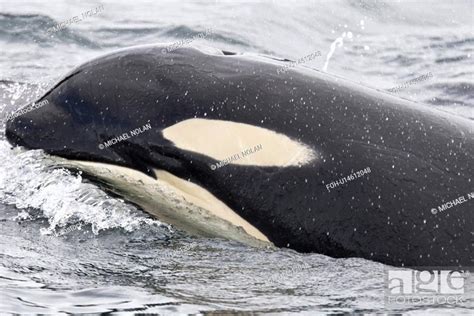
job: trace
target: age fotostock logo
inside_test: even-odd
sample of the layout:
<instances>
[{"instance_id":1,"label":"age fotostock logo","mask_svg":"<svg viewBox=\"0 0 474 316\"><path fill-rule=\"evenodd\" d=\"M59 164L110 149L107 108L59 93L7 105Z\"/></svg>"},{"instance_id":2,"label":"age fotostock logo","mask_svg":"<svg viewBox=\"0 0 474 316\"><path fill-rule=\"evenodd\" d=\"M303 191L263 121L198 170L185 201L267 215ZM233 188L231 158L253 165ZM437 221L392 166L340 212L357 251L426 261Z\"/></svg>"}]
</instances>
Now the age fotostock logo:
<instances>
[{"instance_id":1,"label":"age fotostock logo","mask_svg":"<svg viewBox=\"0 0 474 316\"><path fill-rule=\"evenodd\" d=\"M469 271L455 268L449 270L446 268L423 268L418 270L396 269L385 270L385 275L386 279L385 298L386 303L393 305L416 304L451 304L464 303L465 285L467 279L470 275Z\"/></svg>"}]
</instances>

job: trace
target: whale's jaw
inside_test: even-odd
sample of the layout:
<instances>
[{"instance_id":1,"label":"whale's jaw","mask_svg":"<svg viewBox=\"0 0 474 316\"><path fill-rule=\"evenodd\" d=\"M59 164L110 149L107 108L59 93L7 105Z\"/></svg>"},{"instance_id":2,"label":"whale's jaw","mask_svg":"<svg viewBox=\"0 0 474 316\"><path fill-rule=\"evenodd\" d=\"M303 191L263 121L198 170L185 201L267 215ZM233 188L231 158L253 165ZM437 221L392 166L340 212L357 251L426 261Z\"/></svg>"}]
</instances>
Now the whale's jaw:
<instances>
[{"instance_id":1,"label":"whale's jaw","mask_svg":"<svg viewBox=\"0 0 474 316\"><path fill-rule=\"evenodd\" d=\"M266 236L205 189L191 182L181 179L166 171L154 169L157 180L139 171L129 168L110 164L66 159L54 156L56 167L79 170L107 190L121 196L128 201L139 206L148 213L160 220L193 235L208 237L214 237L237 241L255 247L274 247Z\"/></svg>"}]
</instances>

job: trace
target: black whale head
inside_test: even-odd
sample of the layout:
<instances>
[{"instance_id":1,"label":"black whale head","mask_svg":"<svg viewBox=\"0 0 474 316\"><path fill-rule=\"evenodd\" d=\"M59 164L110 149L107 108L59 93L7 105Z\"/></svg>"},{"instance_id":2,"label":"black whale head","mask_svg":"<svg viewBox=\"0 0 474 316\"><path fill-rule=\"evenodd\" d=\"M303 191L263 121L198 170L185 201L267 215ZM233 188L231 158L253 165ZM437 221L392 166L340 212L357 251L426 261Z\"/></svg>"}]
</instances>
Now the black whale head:
<instances>
[{"instance_id":1,"label":"black whale head","mask_svg":"<svg viewBox=\"0 0 474 316\"><path fill-rule=\"evenodd\" d=\"M232 154L240 150L261 150L254 134L262 117L248 112L237 114L223 106L228 99L232 109L240 105L239 90L232 85L225 84L219 75L235 74L235 66L225 60L228 54L205 51L194 48L180 48L170 52L156 45L127 49L96 59L77 68L36 101L36 108L18 113L7 122L6 135L10 143L32 149L42 149L47 153L79 162L84 166L86 162L96 166L105 163L114 171L123 171L119 166L140 171L158 180L154 182L148 177L140 178L132 171L134 183L151 184L141 192L133 191L129 200L147 208L155 197L147 195L160 180L173 184L188 197L190 183L197 186L200 194L212 201L203 206L194 198L195 205L207 210L219 207L219 217L223 211L233 214L227 205L247 210L254 208L239 205L241 200L230 197L224 184L232 185L221 175L229 173L231 178L234 171L255 172L264 177L258 166L238 165L227 166L224 173L211 171L211 164L222 161L223 157L216 157L213 148L231 142L237 147ZM224 130L227 126L244 128L252 142L253 148L241 148L236 140L242 135L237 132L227 134L232 141L225 140L220 144L208 146L207 151L191 146L195 132L202 126L203 120L209 129L206 135ZM189 212L178 218L175 207L163 216L168 223L178 225L187 221L182 227L193 227L189 231L207 232L209 226L213 231L210 235L226 237L232 229L218 220L210 226L207 214L206 220L192 218ZM246 227L245 231L261 240L266 240L265 236L252 226L263 221L256 218L246 222L251 216L231 216L238 223L235 227ZM269 129L260 128L266 139L276 138L277 142L290 142L288 136L278 135ZM122 193L131 193L130 186L122 182L120 189L112 191ZM235 240L246 240L240 228L232 232ZM179 138L184 129L188 138L178 145L175 140ZM160 199L157 208L164 212L163 205ZM113 183L117 189L117 177L107 184ZM105 181L92 172L92 178ZM137 129L141 130L137 136L131 134ZM244 188L249 189L253 186L246 184ZM246 177L241 178L242 183L246 182ZM191 127L185 124L192 120ZM235 175L233 184L237 183ZM268 164L264 158L263 164Z\"/></svg>"},{"instance_id":2,"label":"black whale head","mask_svg":"<svg viewBox=\"0 0 474 316\"><path fill-rule=\"evenodd\" d=\"M185 119L186 111L174 111L176 102L179 98L191 107L192 100L184 100L186 91L193 88L185 86L190 72L180 74L180 67L171 67L180 57L179 50L172 53L163 53L163 48L158 45L120 51L89 62L74 70L33 104L28 105L8 119L6 126L6 136L10 143L32 149L41 149L50 154L72 159L112 163L133 168L154 176L148 166L151 161L167 163L175 167L180 164L174 158L157 157L157 153L172 149L171 143L162 137L161 132L164 126ZM144 126L152 127L139 137L129 137L131 132ZM119 138L125 134L129 134L111 146L107 146L107 141ZM199 80L197 71L194 76ZM201 55L197 49L193 52Z\"/></svg>"},{"instance_id":3,"label":"black whale head","mask_svg":"<svg viewBox=\"0 0 474 316\"><path fill-rule=\"evenodd\" d=\"M91 61L74 70L37 101L41 106L16 116L7 122L6 135L10 143L32 149L41 149L50 154L85 163L90 162L97 167L101 163L137 170L159 180L167 181L182 189L185 197L191 183L199 186L200 194L210 201L203 209L236 210L237 227L249 227L244 230L262 240L266 239L265 235L274 230L265 212L253 212L258 208L274 209L272 198L256 201L261 204L256 207L254 194L269 181L268 175L283 169L304 172L298 165L302 161L313 159L307 145L299 142L297 129L269 119L269 112L261 105L251 103L250 96L258 103L279 103L284 78L278 77L276 65L238 57L224 52L198 49L193 47L179 48L170 52L163 50L163 46L154 45L126 49ZM272 91L271 99L263 101L257 98L262 93L256 82L259 78L257 71L268 72L268 78L279 82ZM147 125L152 127L138 136L130 137L132 131ZM110 146L103 146L109 141L127 133L128 136ZM286 234L275 234L279 244L287 245ZM222 227L218 225L207 225L206 221L195 220L191 225ZM213 235L225 236L229 226L224 225L220 232ZM283 188L285 179L280 175L281 180L272 179ZM280 113L286 118L292 115L287 108ZM253 158L235 159L239 153L243 156L251 154ZM166 214L166 220L174 216L174 209ZM226 167L215 171L216 165L220 168L227 157ZM189 217L188 211L176 223ZM140 178L141 184L153 180ZM281 225L287 225L285 218L281 217ZM140 191L132 196L144 196ZM256 180L249 183L249 176ZM215 148L226 148L220 152ZM207 230L200 226L199 231Z\"/></svg>"}]
</instances>

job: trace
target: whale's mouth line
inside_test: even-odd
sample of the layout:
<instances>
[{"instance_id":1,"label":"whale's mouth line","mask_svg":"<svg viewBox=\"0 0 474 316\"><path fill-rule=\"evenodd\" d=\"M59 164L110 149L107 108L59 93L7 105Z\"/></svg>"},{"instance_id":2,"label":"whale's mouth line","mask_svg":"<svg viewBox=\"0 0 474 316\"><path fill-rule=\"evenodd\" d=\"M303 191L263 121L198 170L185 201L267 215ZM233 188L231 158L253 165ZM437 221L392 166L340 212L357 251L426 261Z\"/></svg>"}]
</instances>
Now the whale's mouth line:
<instances>
[{"instance_id":1,"label":"whale's mouth line","mask_svg":"<svg viewBox=\"0 0 474 316\"><path fill-rule=\"evenodd\" d=\"M194 183L185 180L165 170L153 169L156 178L151 177L138 170L112 164L78 160L71 160L55 156L53 157L55 167L82 171L85 177L112 194L119 196L157 218L161 221L183 230L193 235L223 238L238 241L248 245L260 247L274 246L266 236L206 189Z\"/></svg>"},{"instance_id":2,"label":"whale's mouth line","mask_svg":"<svg viewBox=\"0 0 474 316\"><path fill-rule=\"evenodd\" d=\"M15 133L14 133L12 129L6 128L5 132L5 136L7 140L8 140L10 144L16 144L12 147L18 146L25 147L23 148L30 149L21 137L20 137Z\"/></svg>"}]
</instances>

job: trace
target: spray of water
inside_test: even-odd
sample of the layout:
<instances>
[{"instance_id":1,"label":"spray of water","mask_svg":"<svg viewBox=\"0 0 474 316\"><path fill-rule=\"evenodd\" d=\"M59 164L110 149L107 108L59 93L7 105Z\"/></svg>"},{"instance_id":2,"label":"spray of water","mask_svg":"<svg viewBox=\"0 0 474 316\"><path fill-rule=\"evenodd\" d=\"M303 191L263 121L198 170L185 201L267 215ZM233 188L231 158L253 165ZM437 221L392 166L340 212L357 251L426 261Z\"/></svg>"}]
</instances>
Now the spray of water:
<instances>
[{"instance_id":1,"label":"spray of water","mask_svg":"<svg viewBox=\"0 0 474 316\"><path fill-rule=\"evenodd\" d=\"M323 67L323 71L326 72L329 64L329 62L335 51L337 47L342 47L344 43L344 39L348 38L346 39L352 40L353 36L351 32L345 32L339 37L331 44L329 53L327 54L325 63Z\"/></svg>"}]
</instances>

